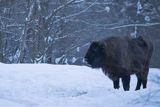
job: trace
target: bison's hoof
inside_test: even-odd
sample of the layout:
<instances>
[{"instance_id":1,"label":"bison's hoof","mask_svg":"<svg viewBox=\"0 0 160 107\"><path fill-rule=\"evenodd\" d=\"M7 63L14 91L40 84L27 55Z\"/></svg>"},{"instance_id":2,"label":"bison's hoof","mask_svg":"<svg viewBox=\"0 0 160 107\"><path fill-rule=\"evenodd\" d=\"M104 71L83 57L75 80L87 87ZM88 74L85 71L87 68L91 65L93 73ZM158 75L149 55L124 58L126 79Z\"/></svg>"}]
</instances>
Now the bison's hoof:
<instances>
[{"instance_id":1,"label":"bison's hoof","mask_svg":"<svg viewBox=\"0 0 160 107\"><path fill-rule=\"evenodd\" d=\"M140 89L140 88L136 88L135 91L141 90Z\"/></svg>"},{"instance_id":2,"label":"bison's hoof","mask_svg":"<svg viewBox=\"0 0 160 107\"><path fill-rule=\"evenodd\" d=\"M124 91L129 91L130 87L129 86L127 87L123 87Z\"/></svg>"},{"instance_id":3,"label":"bison's hoof","mask_svg":"<svg viewBox=\"0 0 160 107\"><path fill-rule=\"evenodd\" d=\"M124 91L129 91L129 89L124 89Z\"/></svg>"},{"instance_id":4,"label":"bison's hoof","mask_svg":"<svg viewBox=\"0 0 160 107\"><path fill-rule=\"evenodd\" d=\"M119 89L121 87L119 86L114 86L114 89Z\"/></svg>"}]
</instances>

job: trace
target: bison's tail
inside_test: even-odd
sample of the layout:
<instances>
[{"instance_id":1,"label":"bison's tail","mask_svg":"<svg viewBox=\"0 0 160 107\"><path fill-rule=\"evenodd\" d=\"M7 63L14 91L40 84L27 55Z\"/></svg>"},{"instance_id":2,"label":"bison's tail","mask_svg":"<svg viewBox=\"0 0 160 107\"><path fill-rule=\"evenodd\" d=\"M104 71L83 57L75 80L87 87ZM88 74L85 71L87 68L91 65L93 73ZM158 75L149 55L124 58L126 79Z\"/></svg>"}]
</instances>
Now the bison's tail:
<instances>
[{"instance_id":1,"label":"bison's tail","mask_svg":"<svg viewBox=\"0 0 160 107\"><path fill-rule=\"evenodd\" d=\"M148 50L147 57L149 61L150 62L153 52L154 49L153 44L149 39L148 42Z\"/></svg>"},{"instance_id":2,"label":"bison's tail","mask_svg":"<svg viewBox=\"0 0 160 107\"><path fill-rule=\"evenodd\" d=\"M145 65L143 71L145 72L146 76L145 75L146 79L149 71L149 68L150 62L153 52L154 48L152 43L151 40L147 39L148 40L145 40L147 44L147 48L148 46L147 51L145 62Z\"/></svg>"}]
</instances>

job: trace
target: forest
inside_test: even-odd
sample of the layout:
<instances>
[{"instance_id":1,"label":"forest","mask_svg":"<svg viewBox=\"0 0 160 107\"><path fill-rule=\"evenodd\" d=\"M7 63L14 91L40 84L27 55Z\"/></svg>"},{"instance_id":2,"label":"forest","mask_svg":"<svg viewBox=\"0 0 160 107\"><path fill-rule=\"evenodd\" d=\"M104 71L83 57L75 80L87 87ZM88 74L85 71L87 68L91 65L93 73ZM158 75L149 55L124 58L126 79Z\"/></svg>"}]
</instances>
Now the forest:
<instances>
[{"instance_id":1,"label":"forest","mask_svg":"<svg viewBox=\"0 0 160 107\"><path fill-rule=\"evenodd\" d=\"M160 60L159 56L160 52L160 29L160 0L19 0L0 0L0 62L7 63L38 63L61 64L69 64L84 65L84 56L89 46L90 42L102 39L107 37L114 36L137 36L141 35L142 36L149 37L152 41L154 45L154 52L151 63L151 67L160 67Z\"/></svg>"}]
</instances>

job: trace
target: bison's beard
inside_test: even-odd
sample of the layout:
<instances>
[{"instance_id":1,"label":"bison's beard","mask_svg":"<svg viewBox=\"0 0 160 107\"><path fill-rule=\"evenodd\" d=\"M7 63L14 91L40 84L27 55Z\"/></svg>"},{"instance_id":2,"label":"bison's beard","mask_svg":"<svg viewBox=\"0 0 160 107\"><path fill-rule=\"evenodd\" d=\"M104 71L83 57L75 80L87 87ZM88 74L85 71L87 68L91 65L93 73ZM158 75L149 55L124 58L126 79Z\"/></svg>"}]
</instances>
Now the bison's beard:
<instances>
[{"instance_id":1,"label":"bison's beard","mask_svg":"<svg viewBox=\"0 0 160 107\"><path fill-rule=\"evenodd\" d=\"M90 58L85 58L88 65L89 66L93 68L101 68L102 66L102 60L100 58L96 58L88 59Z\"/></svg>"}]
</instances>

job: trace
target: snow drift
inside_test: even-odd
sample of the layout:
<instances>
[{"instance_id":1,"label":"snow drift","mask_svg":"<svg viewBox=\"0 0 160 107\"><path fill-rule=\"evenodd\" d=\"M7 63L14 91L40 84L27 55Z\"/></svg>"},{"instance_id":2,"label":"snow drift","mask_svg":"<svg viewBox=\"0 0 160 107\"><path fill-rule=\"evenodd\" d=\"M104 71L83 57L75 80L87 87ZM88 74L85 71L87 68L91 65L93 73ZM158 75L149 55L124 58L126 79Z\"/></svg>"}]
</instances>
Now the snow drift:
<instances>
[{"instance_id":1,"label":"snow drift","mask_svg":"<svg viewBox=\"0 0 160 107\"><path fill-rule=\"evenodd\" d=\"M131 91L127 92L124 92L122 87L118 90L114 90L112 87L112 82L104 75L100 69L92 69L84 66L62 65L37 64L0 64L0 106L3 107L133 107L131 106L138 107L142 106L149 107L156 107L154 106L160 103L153 103L159 101L158 98L160 95L157 90L160 89L159 85L156 79L159 75L160 69L150 69L149 78L148 89L143 89L139 91L134 91L136 84L136 80L134 75L131 81Z\"/></svg>"}]
</instances>

